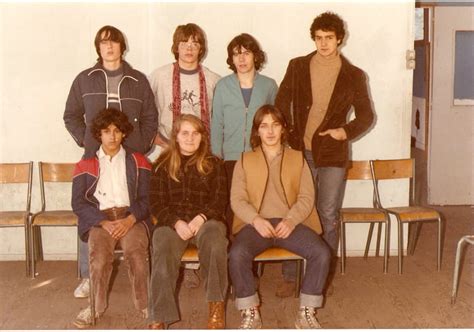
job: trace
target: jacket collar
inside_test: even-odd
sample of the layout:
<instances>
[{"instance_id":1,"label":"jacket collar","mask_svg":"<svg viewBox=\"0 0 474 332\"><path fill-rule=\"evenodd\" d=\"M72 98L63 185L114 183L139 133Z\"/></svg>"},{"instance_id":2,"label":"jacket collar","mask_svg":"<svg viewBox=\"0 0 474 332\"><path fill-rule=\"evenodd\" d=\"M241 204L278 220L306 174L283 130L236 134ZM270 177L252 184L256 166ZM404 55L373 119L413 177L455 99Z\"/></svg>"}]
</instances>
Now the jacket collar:
<instances>
[{"instance_id":1,"label":"jacket collar","mask_svg":"<svg viewBox=\"0 0 474 332\"><path fill-rule=\"evenodd\" d=\"M138 77L136 77L134 71L130 65L124 60L122 60L123 72L123 77L129 77L137 81L138 81ZM88 73L88 77L92 74L97 72L101 72L105 73L105 69L102 64L101 62L97 62L91 69Z\"/></svg>"}]
</instances>

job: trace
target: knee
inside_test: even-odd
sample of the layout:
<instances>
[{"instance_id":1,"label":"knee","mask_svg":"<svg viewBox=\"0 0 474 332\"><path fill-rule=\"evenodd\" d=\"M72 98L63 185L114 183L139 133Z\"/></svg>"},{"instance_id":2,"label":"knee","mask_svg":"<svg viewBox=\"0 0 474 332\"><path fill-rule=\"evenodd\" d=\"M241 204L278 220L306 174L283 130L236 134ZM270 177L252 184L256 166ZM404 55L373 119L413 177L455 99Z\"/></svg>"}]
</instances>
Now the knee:
<instances>
[{"instance_id":1,"label":"knee","mask_svg":"<svg viewBox=\"0 0 474 332\"><path fill-rule=\"evenodd\" d=\"M242 266L246 264L248 264L252 262L254 258L254 255L244 246L237 243L234 243L231 248L230 252L229 253L229 264L232 266Z\"/></svg>"},{"instance_id":2,"label":"knee","mask_svg":"<svg viewBox=\"0 0 474 332\"><path fill-rule=\"evenodd\" d=\"M319 265L324 266L324 265L328 265L329 266L331 262L331 251L329 247L322 241L320 241L320 245L314 245L307 258L308 260L313 261L317 261Z\"/></svg>"},{"instance_id":3,"label":"knee","mask_svg":"<svg viewBox=\"0 0 474 332\"><path fill-rule=\"evenodd\" d=\"M113 253L111 254L107 252L104 250L95 250L90 253L90 254L89 258L90 264L92 270L101 270L110 265L111 266L113 262Z\"/></svg>"}]
</instances>

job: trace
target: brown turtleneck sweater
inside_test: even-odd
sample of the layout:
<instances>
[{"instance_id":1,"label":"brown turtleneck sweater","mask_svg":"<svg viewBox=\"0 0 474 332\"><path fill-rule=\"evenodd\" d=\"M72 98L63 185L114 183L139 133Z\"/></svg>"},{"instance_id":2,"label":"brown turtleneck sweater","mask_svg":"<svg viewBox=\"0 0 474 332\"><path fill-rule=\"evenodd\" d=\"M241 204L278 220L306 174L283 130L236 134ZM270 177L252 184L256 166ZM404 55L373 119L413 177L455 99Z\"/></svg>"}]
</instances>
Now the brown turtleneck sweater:
<instances>
[{"instance_id":1,"label":"brown turtleneck sweater","mask_svg":"<svg viewBox=\"0 0 474 332\"><path fill-rule=\"evenodd\" d=\"M335 56L329 59L322 57L318 52L311 58L310 65L310 71L312 95L313 102L309 113L304 136L304 142L306 150L311 150L311 143L313 135L324 119L329 103L341 66L341 59L339 53Z\"/></svg>"}]
</instances>

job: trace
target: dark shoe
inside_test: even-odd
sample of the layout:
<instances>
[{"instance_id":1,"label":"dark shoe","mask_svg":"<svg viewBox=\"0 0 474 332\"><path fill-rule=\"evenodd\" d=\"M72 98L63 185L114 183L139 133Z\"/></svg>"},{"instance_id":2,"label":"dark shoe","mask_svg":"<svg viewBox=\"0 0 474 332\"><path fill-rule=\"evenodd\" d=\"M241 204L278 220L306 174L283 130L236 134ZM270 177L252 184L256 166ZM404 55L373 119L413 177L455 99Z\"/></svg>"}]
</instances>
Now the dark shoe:
<instances>
[{"instance_id":1,"label":"dark shoe","mask_svg":"<svg viewBox=\"0 0 474 332\"><path fill-rule=\"evenodd\" d=\"M165 324L162 322L155 322L153 323L152 323L148 325L148 329L165 329Z\"/></svg>"},{"instance_id":2,"label":"dark shoe","mask_svg":"<svg viewBox=\"0 0 474 332\"><path fill-rule=\"evenodd\" d=\"M199 287L200 283L200 280L196 270L192 269L184 269L184 273L183 280L184 286L189 289Z\"/></svg>"},{"instance_id":3,"label":"dark shoe","mask_svg":"<svg viewBox=\"0 0 474 332\"><path fill-rule=\"evenodd\" d=\"M296 282L294 281L288 281L284 280L283 282L278 285L275 295L278 297L282 298L286 298L291 296L294 295L296 287Z\"/></svg>"},{"instance_id":4,"label":"dark shoe","mask_svg":"<svg viewBox=\"0 0 474 332\"><path fill-rule=\"evenodd\" d=\"M218 301L220 302L209 302L209 311L207 329L225 329L225 306L223 301Z\"/></svg>"}]
</instances>

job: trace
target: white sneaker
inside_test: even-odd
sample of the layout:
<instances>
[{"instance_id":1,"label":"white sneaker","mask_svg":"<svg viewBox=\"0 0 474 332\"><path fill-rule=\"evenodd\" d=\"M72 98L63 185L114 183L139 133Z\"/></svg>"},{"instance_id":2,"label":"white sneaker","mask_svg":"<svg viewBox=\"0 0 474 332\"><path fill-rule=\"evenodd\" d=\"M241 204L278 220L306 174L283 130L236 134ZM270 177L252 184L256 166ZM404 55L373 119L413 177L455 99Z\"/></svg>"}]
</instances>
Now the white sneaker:
<instances>
[{"instance_id":1,"label":"white sneaker","mask_svg":"<svg viewBox=\"0 0 474 332\"><path fill-rule=\"evenodd\" d=\"M254 307L255 308L252 308L241 310L241 318L242 316L241 324L239 328L240 329L261 329L262 327L262 322L258 308Z\"/></svg>"},{"instance_id":2,"label":"white sneaker","mask_svg":"<svg viewBox=\"0 0 474 332\"><path fill-rule=\"evenodd\" d=\"M88 278L84 278L86 279L82 279L81 282L75 290L74 293L74 297L77 298L85 298L89 297L90 291L90 279Z\"/></svg>"},{"instance_id":3,"label":"white sneaker","mask_svg":"<svg viewBox=\"0 0 474 332\"><path fill-rule=\"evenodd\" d=\"M89 306L80 311L73 323L77 328L82 329L90 327L92 324L92 316L91 307ZM96 312L96 318L99 318L99 316Z\"/></svg>"},{"instance_id":4,"label":"white sneaker","mask_svg":"<svg viewBox=\"0 0 474 332\"><path fill-rule=\"evenodd\" d=\"M297 314L295 322L295 328L298 329L317 329L321 328L321 326L318 321L316 317L316 312L315 308L311 307L300 307Z\"/></svg>"}]
</instances>

